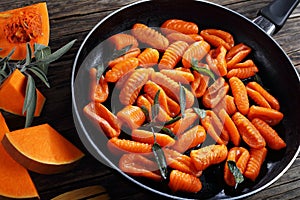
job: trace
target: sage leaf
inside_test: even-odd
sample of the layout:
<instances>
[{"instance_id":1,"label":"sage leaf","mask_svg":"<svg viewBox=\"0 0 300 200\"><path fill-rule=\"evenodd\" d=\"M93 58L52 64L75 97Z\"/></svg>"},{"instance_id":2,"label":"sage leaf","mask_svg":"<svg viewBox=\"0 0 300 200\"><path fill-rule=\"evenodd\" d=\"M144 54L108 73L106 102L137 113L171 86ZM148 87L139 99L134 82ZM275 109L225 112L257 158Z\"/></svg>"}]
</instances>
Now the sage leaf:
<instances>
[{"instance_id":1,"label":"sage leaf","mask_svg":"<svg viewBox=\"0 0 300 200\"><path fill-rule=\"evenodd\" d=\"M260 84L261 85L263 85L261 78L258 74L255 74L254 77L254 81Z\"/></svg>"},{"instance_id":2,"label":"sage leaf","mask_svg":"<svg viewBox=\"0 0 300 200\"><path fill-rule=\"evenodd\" d=\"M128 45L119 50L114 49L116 50L114 50L110 59L111 60L113 60L124 55L125 54L131 49L132 45L131 43L130 45Z\"/></svg>"},{"instance_id":3,"label":"sage leaf","mask_svg":"<svg viewBox=\"0 0 300 200\"><path fill-rule=\"evenodd\" d=\"M151 115L152 122L155 122L157 117L159 113L160 105L159 104L155 104L151 106L151 113L152 117Z\"/></svg>"},{"instance_id":4,"label":"sage leaf","mask_svg":"<svg viewBox=\"0 0 300 200\"><path fill-rule=\"evenodd\" d=\"M0 61L0 65L10 60L10 58L13 54L15 52L15 48L13 48L6 57L2 58Z\"/></svg>"},{"instance_id":5,"label":"sage leaf","mask_svg":"<svg viewBox=\"0 0 300 200\"><path fill-rule=\"evenodd\" d=\"M7 62L4 62L3 65L0 70L5 71L7 67Z\"/></svg>"},{"instance_id":6,"label":"sage leaf","mask_svg":"<svg viewBox=\"0 0 300 200\"><path fill-rule=\"evenodd\" d=\"M37 65L44 64L48 64L57 60L62 56L73 46L76 41L76 40L77 39L73 40L62 47L49 55L44 58L39 60L34 63Z\"/></svg>"},{"instance_id":7,"label":"sage leaf","mask_svg":"<svg viewBox=\"0 0 300 200\"><path fill-rule=\"evenodd\" d=\"M185 116L186 100L186 94L184 86L183 87L181 83L179 83L180 87L180 98L179 96L180 100L180 107L182 118L186 117Z\"/></svg>"},{"instance_id":8,"label":"sage leaf","mask_svg":"<svg viewBox=\"0 0 300 200\"><path fill-rule=\"evenodd\" d=\"M204 119L206 116L206 111L204 109L196 108L198 107L193 107L194 112L202 119Z\"/></svg>"},{"instance_id":9,"label":"sage leaf","mask_svg":"<svg viewBox=\"0 0 300 200\"><path fill-rule=\"evenodd\" d=\"M36 96L36 92L35 90L34 96L31 103L30 104L26 112L25 128L30 126L33 120L36 107L36 102L37 98Z\"/></svg>"},{"instance_id":10,"label":"sage leaf","mask_svg":"<svg viewBox=\"0 0 300 200\"><path fill-rule=\"evenodd\" d=\"M96 79L97 83L98 83L104 71L104 67L105 68L103 63L100 64L96 66L98 67L95 67L97 72L96 75Z\"/></svg>"},{"instance_id":11,"label":"sage leaf","mask_svg":"<svg viewBox=\"0 0 300 200\"><path fill-rule=\"evenodd\" d=\"M159 104L159 97L160 91L159 89L155 95L154 100L154 104Z\"/></svg>"},{"instance_id":12,"label":"sage leaf","mask_svg":"<svg viewBox=\"0 0 300 200\"><path fill-rule=\"evenodd\" d=\"M192 69L193 69L199 73L204 75L208 76L213 79L214 82L216 79L215 75L214 74L211 70L201 67L199 67L198 62L197 60L193 58L191 64Z\"/></svg>"},{"instance_id":13,"label":"sage leaf","mask_svg":"<svg viewBox=\"0 0 300 200\"><path fill-rule=\"evenodd\" d=\"M231 160L228 160L227 163L228 166L230 171L233 175L236 183L235 188L236 189L238 184L242 183L244 180L244 178L241 172L237 166L236 167L236 162Z\"/></svg>"},{"instance_id":14,"label":"sage leaf","mask_svg":"<svg viewBox=\"0 0 300 200\"><path fill-rule=\"evenodd\" d=\"M0 70L0 75L4 77L7 77L7 72L6 74L5 70Z\"/></svg>"},{"instance_id":15,"label":"sage leaf","mask_svg":"<svg viewBox=\"0 0 300 200\"><path fill-rule=\"evenodd\" d=\"M150 116L149 111L144 105L140 107L145 116L148 122L149 120L150 122Z\"/></svg>"},{"instance_id":16,"label":"sage leaf","mask_svg":"<svg viewBox=\"0 0 300 200\"><path fill-rule=\"evenodd\" d=\"M37 67L33 66L33 67L28 68L28 70L35 74L49 89L50 87L50 83L49 85L48 79L46 75L43 70Z\"/></svg>"},{"instance_id":17,"label":"sage leaf","mask_svg":"<svg viewBox=\"0 0 300 200\"><path fill-rule=\"evenodd\" d=\"M26 90L24 102L22 112L23 115L28 108L34 96L35 90L36 89L34 79L33 80L32 76L28 75L27 83L26 86Z\"/></svg>"},{"instance_id":18,"label":"sage leaf","mask_svg":"<svg viewBox=\"0 0 300 200\"><path fill-rule=\"evenodd\" d=\"M155 133L153 127L151 127L151 128L153 135L154 139L154 143L152 147L152 151L154 155L156 161L158 165L162 178L165 180L167 179L167 164L165 156L163 151L160 145L156 142L156 138Z\"/></svg>"},{"instance_id":19,"label":"sage leaf","mask_svg":"<svg viewBox=\"0 0 300 200\"><path fill-rule=\"evenodd\" d=\"M28 66L31 62L32 53L31 48L29 43L26 43L26 57L25 66Z\"/></svg>"},{"instance_id":20,"label":"sage leaf","mask_svg":"<svg viewBox=\"0 0 300 200\"><path fill-rule=\"evenodd\" d=\"M24 115L25 111L26 113L26 115L25 128L30 126L32 122L34 117L34 113L36 108L36 103L37 97L35 84L34 80L31 75L28 75L25 97L22 111Z\"/></svg>"},{"instance_id":21,"label":"sage leaf","mask_svg":"<svg viewBox=\"0 0 300 200\"><path fill-rule=\"evenodd\" d=\"M153 105L151 107L152 121L155 121L157 116L158 116L160 107L159 102L159 97L160 91L159 89L155 95L154 100L154 101Z\"/></svg>"},{"instance_id":22,"label":"sage leaf","mask_svg":"<svg viewBox=\"0 0 300 200\"><path fill-rule=\"evenodd\" d=\"M156 162L157 162L162 178L165 180L167 179L167 164L165 156L163 151L161 147L158 143L155 142L152 147L152 150L154 154Z\"/></svg>"},{"instance_id":23,"label":"sage leaf","mask_svg":"<svg viewBox=\"0 0 300 200\"><path fill-rule=\"evenodd\" d=\"M179 138L171 131L173 130L168 129L170 128L165 127L164 126L161 130L166 134L176 140Z\"/></svg>"},{"instance_id":24,"label":"sage leaf","mask_svg":"<svg viewBox=\"0 0 300 200\"><path fill-rule=\"evenodd\" d=\"M175 116L177 117L173 118L170 120L164 123L166 124L164 124L165 126L170 125L181 119L181 116Z\"/></svg>"},{"instance_id":25,"label":"sage leaf","mask_svg":"<svg viewBox=\"0 0 300 200\"><path fill-rule=\"evenodd\" d=\"M35 58L37 61L40 60L44 59L51 54L51 48L48 46L43 46L45 45L35 43L34 46L34 52ZM43 71L46 76L48 72L48 65L50 64L38 64L37 66Z\"/></svg>"},{"instance_id":26,"label":"sage leaf","mask_svg":"<svg viewBox=\"0 0 300 200\"><path fill-rule=\"evenodd\" d=\"M50 55L51 53L51 48L48 46L46 46L42 44L35 43L34 46L34 54L36 59L40 59L47 56L44 55L46 54Z\"/></svg>"}]
</instances>

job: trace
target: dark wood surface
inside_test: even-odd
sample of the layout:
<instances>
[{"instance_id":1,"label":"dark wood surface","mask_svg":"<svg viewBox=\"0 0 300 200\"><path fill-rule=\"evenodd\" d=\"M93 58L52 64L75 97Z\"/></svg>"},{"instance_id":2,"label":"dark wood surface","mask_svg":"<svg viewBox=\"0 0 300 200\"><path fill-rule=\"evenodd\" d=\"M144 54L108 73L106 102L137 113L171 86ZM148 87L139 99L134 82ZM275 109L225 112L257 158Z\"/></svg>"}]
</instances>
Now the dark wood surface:
<instances>
[{"instance_id":1,"label":"dark wood surface","mask_svg":"<svg viewBox=\"0 0 300 200\"><path fill-rule=\"evenodd\" d=\"M47 89L39 82L36 84L47 98L47 100L41 117L35 119L33 124L49 123L57 130L78 147L87 154L79 165L74 169L66 173L54 175L42 175L30 172L32 178L42 199L50 199L58 195L69 191L75 189L93 185L100 185L104 187L111 199L161 199L161 197L155 195L136 186L118 175L109 168L94 159L85 149L80 141L73 123L71 103L71 92L70 85L72 65L77 51L84 38L97 22L115 10L137 0L48 0L47 2L49 13L51 29L50 45L53 50L55 50L72 39L77 39L77 41L71 50L58 61L50 65L49 70L49 81L51 85L51 89ZM300 159L299 155L295 162L285 174L273 184L264 190L248 198L248 200L263 199L300 199ZM300 72L300 6L298 6L290 17L282 30L274 36L275 39L288 55L299 72ZM269 0L212 0L212 2L218 3L238 12L251 19L255 17L259 9L271 1ZM38 2L38 0L0 0L0 11L16 8ZM12 130L22 128L24 123L24 118L13 116L7 113L4 113L9 126ZM104 200L107 196L99 194L98 197L102 196Z\"/></svg>"}]
</instances>

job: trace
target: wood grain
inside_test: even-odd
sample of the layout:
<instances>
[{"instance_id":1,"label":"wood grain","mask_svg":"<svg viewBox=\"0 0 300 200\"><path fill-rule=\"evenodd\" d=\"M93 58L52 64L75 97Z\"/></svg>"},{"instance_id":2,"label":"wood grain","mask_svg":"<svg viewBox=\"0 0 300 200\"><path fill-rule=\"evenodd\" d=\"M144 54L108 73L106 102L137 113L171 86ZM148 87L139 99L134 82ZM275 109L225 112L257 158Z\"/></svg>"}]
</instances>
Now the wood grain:
<instances>
[{"instance_id":1,"label":"wood grain","mask_svg":"<svg viewBox=\"0 0 300 200\"><path fill-rule=\"evenodd\" d=\"M76 189L93 185L100 185L107 189L108 195L113 199L164 199L156 195L138 187L96 160L86 151L77 134L74 125L72 115L70 83L72 66L75 58L76 53L81 43L90 30L103 18L115 10L138 0L87 0L83 1L73 0L47 0L51 27L50 47L54 50L58 49L62 45L73 39L77 39L77 41L71 50L58 61L52 64L49 68L49 80L51 88L47 89L38 81L37 86L47 98L47 100L41 117L34 120L34 124L49 123L57 130L73 143L86 153L87 155L77 167L71 171L67 173L50 176L41 175L31 172L31 175L40 195L41 199L50 199L63 193ZM289 170L278 180L262 192L245 199L249 200L264 199L300 199L300 155L296 160ZM277 33L274 38L287 54L300 74L300 42L295 42L300 40L300 6L298 6L288 20L282 30ZM211 0L211 2L222 5L252 19L257 15L258 9L268 4L272 0L253 0L249 1L241 0ZM16 8L38 2L41 0L0 0L0 11ZM13 130L22 128L24 123L24 118L4 113L9 126Z\"/></svg>"}]
</instances>

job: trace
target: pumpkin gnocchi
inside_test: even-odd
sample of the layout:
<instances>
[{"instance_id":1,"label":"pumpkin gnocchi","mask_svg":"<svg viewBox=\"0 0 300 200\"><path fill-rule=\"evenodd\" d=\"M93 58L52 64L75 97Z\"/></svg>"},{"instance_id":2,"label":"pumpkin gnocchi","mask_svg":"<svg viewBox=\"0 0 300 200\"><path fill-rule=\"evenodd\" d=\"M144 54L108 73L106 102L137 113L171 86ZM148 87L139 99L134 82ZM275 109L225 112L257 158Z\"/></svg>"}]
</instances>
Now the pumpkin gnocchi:
<instances>
[{"instance_id":1,"label":"pumpkin gnocchi","mask_svg":"<svg viewBox=\"0 0 300 200\"><path fill-rule=\"evenodd\" d=\"M118 52L131 45L127 51L118 57L108 61L108 68L104 69L100 81L102 88L95 90L95 80L91 80L92 84L89 104L85 107L84 111L91 120L97 122L104 133L108 137L107 146L112 153L120 155L119 164L120 169L130 175L146 178L161 182L169 186L170 191L196 193L202 189L201 177L204 171L213 166L223 167L223 177L228 187L233 187L238 183L229 163L235 163L235 170L251 182L257 179L269 148L276 150L282 149L286 147L284 140L273 126L281 122L284 116L280 109L279 101L257 82L253 78L260 70L249 56L252 48L243 43L235 44L234 38L229 32L212 28L201 30L197 24L178 19L169 19L162 23L158 29L139 23L134 24L130 33L126 34L121 33L111 37L110 41ZM99 91L103 91L102 100L96 100L102 96ZM103 112L94 108L96 104ZM113 101L110 106L108 100ZM118 95L112 96L115 91ZM268 135L269 131L273 136ZM120 104L118 108L115 104Z\"/></svg>"}]
</instances>

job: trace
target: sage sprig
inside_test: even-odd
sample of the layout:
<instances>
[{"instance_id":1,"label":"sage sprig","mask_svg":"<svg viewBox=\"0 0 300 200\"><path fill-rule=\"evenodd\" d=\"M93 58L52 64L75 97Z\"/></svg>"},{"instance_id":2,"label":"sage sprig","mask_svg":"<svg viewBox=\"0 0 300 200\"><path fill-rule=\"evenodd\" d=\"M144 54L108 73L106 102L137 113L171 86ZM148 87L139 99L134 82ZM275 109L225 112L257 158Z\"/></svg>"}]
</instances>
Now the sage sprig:
<instances>
[{"instance_id":1,"label":"sage sprig","mask_svg":"<svg viewBox=\"0 0 300 200\"><path fill-rule=\"evenodd\" d=\"M5 79L10 76L15 69L19 69L27 78L24 102L22 112L24 115L26 111L25 127L29 127L33 120L36 107L37 97L36 89L36 85L34 79L32 75L38 78L50 89L50 85L47 76L49 64L57 60L62 56L72 47L76 40L71 41L56 51L52 53L50 47L39 44L34 44L34 49L32 50L28 42L26 45L26 59L19 61L10 61L10 56L14 53L14 49L4 58L0 59L0 84L2 84Z\"/></svg>"},{"instance_id":2,"label":"sage sprig","mask_svg":"<svg viewBox=\"0 0 300 200\"><path fill-rule=\"evenodd\" d=\"M236 167L236 162L231 160L228 160L227 163L228 166L230 171L233 175L236 183L235 188L237 188L237 185L243 182L244 180L244 178L241 172L237 166Z\"/></svg>"},{"instance_id":3,"label":"sage sprig","mask_svg":"<svg viewBox=\"0 0 300 200\"><path fill-rule=\"evenodd\" d=\"M216 80L215 74L210 70L206 68L202 67L199 66L198 61L197 59L193 58L192 57L191 65L192 69L196 71L201 74L208 76L214 81Z\"/></svg>"}]
</instances>

